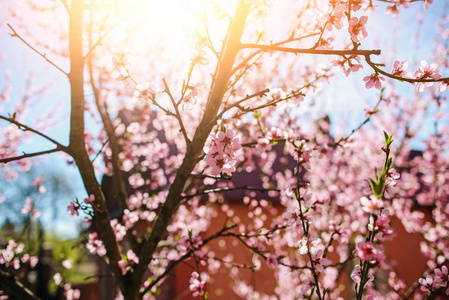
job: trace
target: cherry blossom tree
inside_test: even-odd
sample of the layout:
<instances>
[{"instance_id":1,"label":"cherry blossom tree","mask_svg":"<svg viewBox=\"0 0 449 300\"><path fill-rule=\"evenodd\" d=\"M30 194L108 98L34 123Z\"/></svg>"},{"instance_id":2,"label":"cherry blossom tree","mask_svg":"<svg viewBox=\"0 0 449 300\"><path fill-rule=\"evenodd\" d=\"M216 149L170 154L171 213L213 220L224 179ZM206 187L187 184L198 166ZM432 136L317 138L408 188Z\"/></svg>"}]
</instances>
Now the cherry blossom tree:
<instances>
[{"instance_id":1,"label":"cherry blossom tree","mask_svg":"<svg viewBox=\"0 0 449 300\"><path fill-rule=\"evenodd\" d=\"M449 178L447 89L447 17L437 21L435 52L418 63L384 55L385 49L367 48L364 43L371 35L371 17L385 13L400 16L416 5L426 10L434 1L403 0L229 1L194 1L170 8L173 14L157 19L157 2L82 0L49 1L45 4L23 1L31 15L39 15L40 28L29 28L12 9L9 21L1 27L68 81L70 93L63 102L70 107L68 118L68 143L63 143L46 133L55 117L52 112L34 119L31 125L25 118L32 108L32 100L45 98L45 91L29 86L19 101L10 105L12 80L8 77L0 94L1 131L0 160L4 176L13 181L38 158L61 153L79 172L88 197L66 203L71 216L85 216L92 229L84 246L108 265L118 290L118 299L156 299L164 282L178 265L187 264L192 270L187 283L191 297L216 298L207 285L223 266L231 275L230 289L237 296L250 299L335 299L341 297L363 299L433 298L447 292ZM360 86L373 89L361 124L349 131L312 112L327 88L362 73ZM23 285L21 269L35 267L36 259L24 253L21 241L9 240L0 253L0 298L37 299L36 295ZM397 239L393 221L423 238L420 248L428 269L409 286L400 278L388 253L388 245ZM211 250L214 242L230 239L253 257L249 264ZM171 54L166 46L181 43L175 31L169 36L159 24L189 28L189 44ZM20 154L20 145L29 137L39 137L52 145L51 149ZM258 289L245 280L244 271L267 273L275 284ZM53 277L68 299L78 299L81 293L59 276ZM153 28L138 13L153 4ZM219 214L227 216L223 226L215 232L208 231ZM236 213L229 200L234 196L245 209L244 217ZM418 155L411 144L423 134L424 149ZM111 179L111 190L104 190L99 179L104 175ZM161 35L157 44L147 43L147 35ZM194 28L175 20L188 17ZM33 213L33 204L28 201L24 213ZM421 206L430 208L428 216L416 209ZM336 80L340 72L347 77Z\"/></svg>"}]
</instances>

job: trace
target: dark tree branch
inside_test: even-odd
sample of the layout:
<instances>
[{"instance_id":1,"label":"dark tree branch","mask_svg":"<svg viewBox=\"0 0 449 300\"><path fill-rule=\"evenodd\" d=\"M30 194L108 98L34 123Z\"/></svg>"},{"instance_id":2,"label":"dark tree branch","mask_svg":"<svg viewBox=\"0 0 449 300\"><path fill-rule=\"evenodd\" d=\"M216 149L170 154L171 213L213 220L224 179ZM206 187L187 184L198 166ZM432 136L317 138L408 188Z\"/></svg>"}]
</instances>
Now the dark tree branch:
<instances>
[{"instance_id":1,"label":"dark tree branch","mask_svg":"<svg viewBox=\"0 0 449 300\"><path fill-rule=\"evenodd\" d=\"M381 50L360 50L356 49L346 50L328 50L306 49L292 48L288 47L284 47L273 45L248 44L241 44L241 49L258 49L267 52L271 51L284 52L298 54L308 54L331 55L360 55L364 56L375 55L380 55Z\"/></svg>"},{"instance_id":2,"label":"dark tree branch","mask_svg":"<svg viewBox=\"0 0 449 300\"><path fill-rule=\"evenodd\" d=\"M8 22L7 25L13 32L13 34L9 34L12 36L10 37L15 37L19 38L22 42L35 52L42 57L48 62L60 71L65 75L68 76L68 73L66 72L53 62L46 57L46 54L43 54L36 49L23 39L13 28Z\"/></svg>"},{"instance_id":3,"label":"dark tree branch","mask_svg":"<svg viewBox=\"0 0 449 300\"><path fill-rule=\"evenodd\" d=\"M266 52L260 49L259 50L252 53L247 57L240 62L233 70L233 73L247 65L248 65L249 61L258 54ZM272 44L272 46L278 46L283 45L297 41L298 41L317 35L317 33L314 33L300 37L295 38L291 37L289 39L279 42Z\"/></svg>"},{"instance_id":4,"label":"dark tree branch","mask_svg":"<svg viewBox=\"0 0 449 300\"><path fill-rule=\"evenodd\" d=\"M111 271L114 275L118 287L126 294L128 287L124 282L122 272L117 263L121 258L121 254L117 243L115 234L110 223L110 218L104 194L100 185L96 177L95 171L88 154L86 148L84 136L85 122L84 115L85 111L84 78L84 68L85 64L83 54L83 20L84 0L72 0L71 4L69 26L69 48L70 66L71 70L69 75L71 94L70 129L68 150L75 161L81 176L86 191L89 195L93 195L95 199L93 204L94 212L93 220L102 241L106 249L106 254Z\"/></svg>"},{"instance_id":5,"label":"dark tree branch","mask_svg":"<svg viewBox=\"0 0 449 300\"><path fill-rule=\"evenodd\" d=\"M2 270L0 270L0 290L4 291L11 299L32 300L37 300L38 298L28 289L24 286L20 282L16 280L14 275L9 274Z\"/></svg>"}]
</instances>

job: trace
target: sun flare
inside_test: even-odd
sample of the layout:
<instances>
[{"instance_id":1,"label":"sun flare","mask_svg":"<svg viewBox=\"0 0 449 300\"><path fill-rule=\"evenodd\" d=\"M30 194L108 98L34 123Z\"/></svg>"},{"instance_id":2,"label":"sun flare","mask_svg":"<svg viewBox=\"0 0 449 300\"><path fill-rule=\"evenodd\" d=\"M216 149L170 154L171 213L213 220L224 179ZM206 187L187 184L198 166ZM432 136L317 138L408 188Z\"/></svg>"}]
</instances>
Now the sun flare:
<instances>
[{"instance_id":1,"label":"sun flare","mask_svg":"<svg viewBox=\"0 0 449 300\"><path fill-rule=\"evenodd\" d=\"M151 44L156 45L164 41L164 47L167 47L167 41L170 41L171 46L182 45L188 43L192 44L197 37L199 32L204 33L207 23L207 28L211 35L225 31L227 26L225 15L231 13L236 1L214 0L193 0L189 1L183 0L170 0L166 1L154 0L116 0L114 1L104 1L106 6L112 7L116 10L118 18L123 18L123 14L127 14L127 23L132 25L140 35L140 44L145 45Z\"/></svg>"}]
</instances>

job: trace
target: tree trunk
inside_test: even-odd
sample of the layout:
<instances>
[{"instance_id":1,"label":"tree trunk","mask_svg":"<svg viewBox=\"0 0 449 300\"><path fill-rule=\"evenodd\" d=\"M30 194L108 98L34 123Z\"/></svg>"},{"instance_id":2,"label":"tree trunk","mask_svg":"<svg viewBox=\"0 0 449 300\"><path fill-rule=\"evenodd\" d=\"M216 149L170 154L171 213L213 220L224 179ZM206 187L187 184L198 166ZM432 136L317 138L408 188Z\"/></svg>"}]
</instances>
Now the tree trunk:
<instances>
[{"instance_id":1,"label":"tree trunk","mask_svg":"<svg viewBox=\"0 0 449 300\"><path fill-rule=\"evenodd\" d=\"M84 110L85 106L84 91L84 78L83 74L84 70L83 43L83 15L84 5L83 0L72 0L70 10L69 35L70 64L71 68L69 75L71 90L70 141L68 151L75 161L83 181L87 193L95 196L94 207L94 221L99 235L105 246L107 253L108 263L120 289L124 290L123 278L118 263L121 258L120 252L115 237L113 230L110 224L110 219L106 204L105 198L100 185L95 176L95 171L86 149L84 139Z\"/></svg>"},{"instance_id":2,"label":"tree trunk","mask_svg":"<svg viewBox=\"0 0 449 300\"><path fill-rule=\"evenodd\" d=\"M185 184L194 168L203 149L205 143L215 123L213 121L222 103L223 97L227 90L233 66L241 45L240 41L250 9L250 5L246 4L244 0L240 0L237 6L235 14L229 25L229 29L226 38L223 42L221 58L217 65L214 79L209 96L204 115L195 133L191 143L188 145L185 157L177 173L174 181L170 188L167 198L159 214L150 236L145 242L139 255L140 259L140 263L132 274L132 284L130 294L124 300L135 300L135 291L140 285L145 272L154 252L166 229L180 201L180 196L183 191Z\"/></svg>"}]
</instances>

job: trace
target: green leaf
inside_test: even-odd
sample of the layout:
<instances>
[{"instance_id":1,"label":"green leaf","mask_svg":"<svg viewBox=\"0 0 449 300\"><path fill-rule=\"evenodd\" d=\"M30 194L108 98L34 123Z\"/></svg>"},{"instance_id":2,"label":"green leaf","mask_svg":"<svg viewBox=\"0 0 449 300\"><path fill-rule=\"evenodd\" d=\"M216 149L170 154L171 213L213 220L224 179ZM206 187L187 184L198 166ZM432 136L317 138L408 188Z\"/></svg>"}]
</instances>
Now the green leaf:
<instances>
[{"instance_id":1,"label":"green leaf","mask_svg":"<svg viewBox=\"0 0 449 300\"><path fill-rule=\"evenodd\" d=\"M388 144L388 140L389 138L388 134L384 131L383 130L385 141L385 143Z\"/></svg>"}]
</instances>

